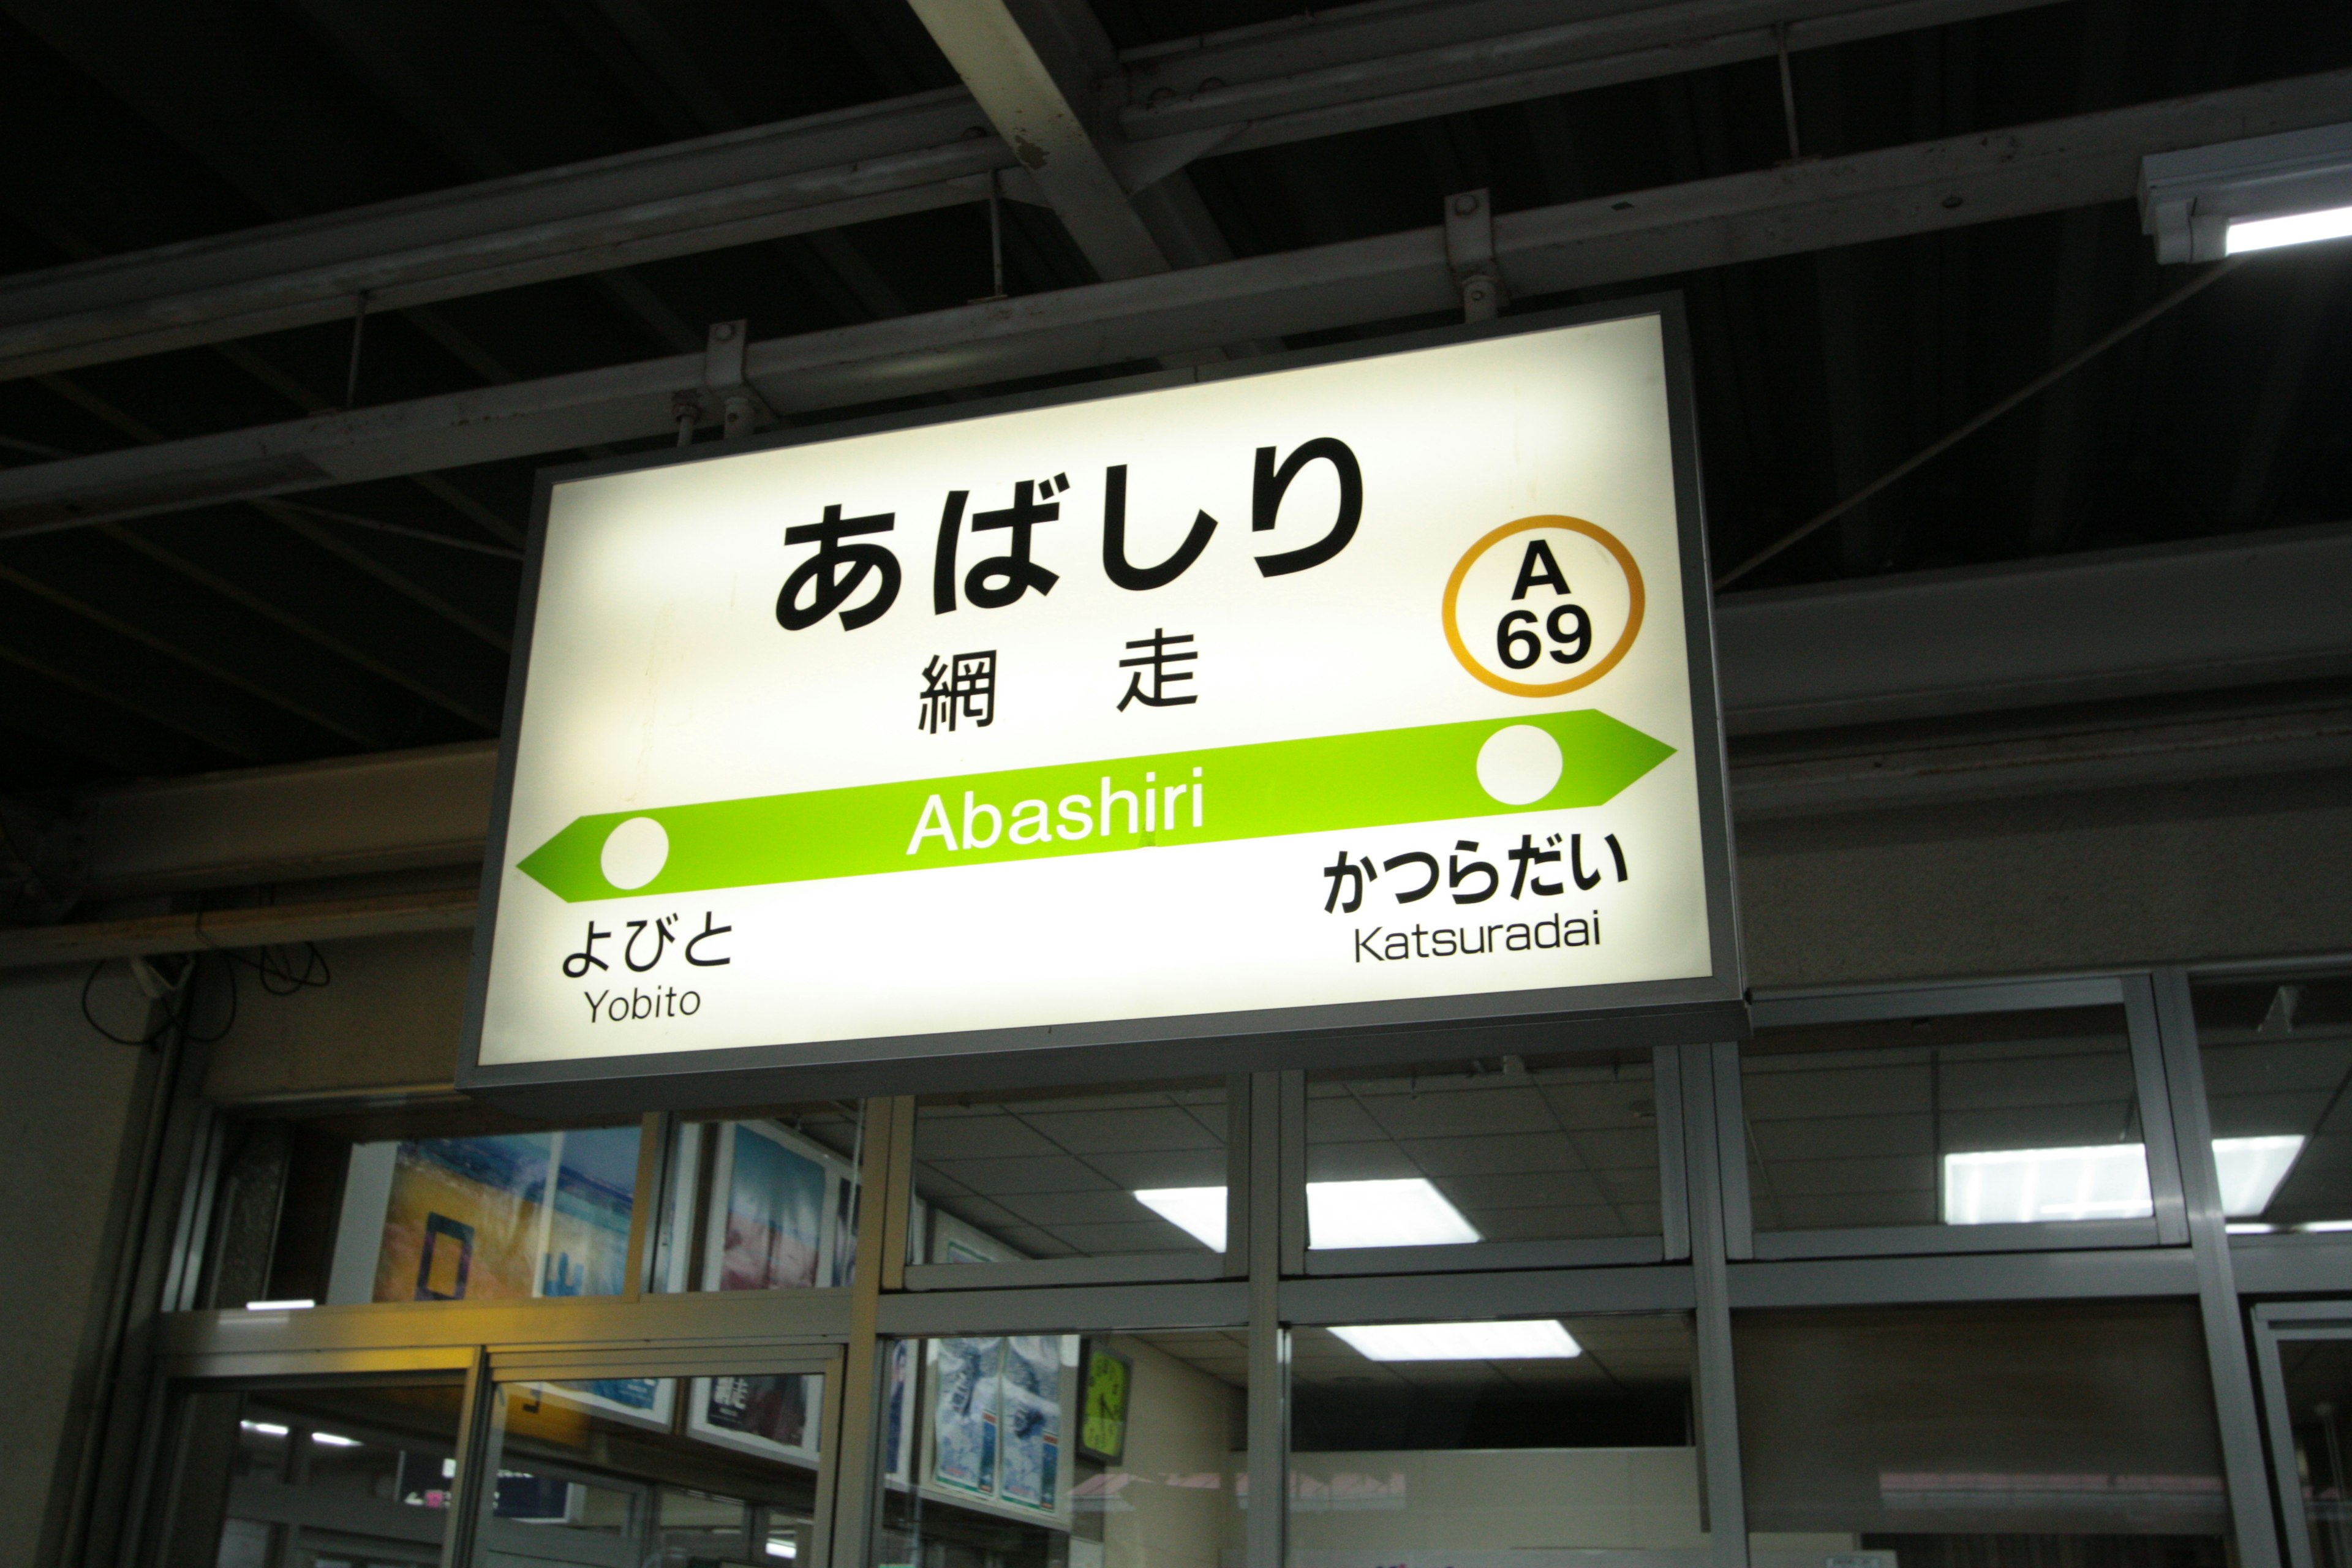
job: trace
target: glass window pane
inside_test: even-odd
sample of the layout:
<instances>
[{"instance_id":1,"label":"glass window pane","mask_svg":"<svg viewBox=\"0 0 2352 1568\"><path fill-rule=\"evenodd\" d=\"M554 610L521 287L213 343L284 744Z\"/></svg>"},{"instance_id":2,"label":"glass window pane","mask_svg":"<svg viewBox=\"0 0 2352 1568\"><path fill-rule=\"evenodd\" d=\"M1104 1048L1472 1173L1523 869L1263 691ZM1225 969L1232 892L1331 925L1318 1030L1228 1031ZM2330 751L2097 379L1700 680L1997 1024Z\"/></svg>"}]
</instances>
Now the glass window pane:
<instances>
[{"instance_id":1,"label":"glass window pane","mask_svg":"<svg viewBox=\"0 0 2352 1568\"><path fill-rule=\"evenodd\" d=\"M461 1385L452 1379L401 1385L276 1387L255 1391L195 1386L175 1399L177 1453L168 1470L171 1489L154 1527L157 1562L165 1568L271 1568L287 1563L432 1564L439 1561L452 1495Z\"/></svg>"},{"instance_id":2,"label":"glass window pane","mask_svg":"<svg viewBox=\"0 0 2352 1568\"><path fill-rule=\"evenodd\" d=\"M1890 1553L1878 1568L1969 1568L1982 1563L2111 1563L2222 1568L2229 1521L2210 1376L2193 1300L1773 1311L1734 1314L1741 1445L1752 1545L1759 1553Z\"/></svg>"},{"instance_id":3,"label":"glass window pane","mask_svg":"<svg viewBox=\"0 0 2352 1568\"><path fill-rule=\"evenodd\" d=\"M2344 1568L2352 1563L2352 1474L2347 1473L2346 1456L2352 1436L2346 1415L2352 1411L2352 1344L2339 1340L2312 1341L2285 1340L2279 1346L2295 1474L2301 1479L2305 1523L2316 1568Z\"/></svg>"},{"instance_id":4,"label":"glass window pane","mask_svg":"<svg viewBox=\"0 0 2352 1568\"><path fill-rule=\"evenodd\" d=\"M1307 1090L1307 1167L1309 1245L1328 1248L1653 1236L1661 1230L1656 1105L1652 1053L1643 1050L1555 1057L1505 1057L1310 1075Z\"/></svg>"},{"instance_id":5,"label":"glass window pane","mask_svg":"<svg viewBox=\"0 0 2352 1568\"><path fill-rule=\"evenodd\" d=\"M2132 1059L2123 1009L2118 1005L1900 1019L1761 1030L1741 1054L1754 1221L1759 1231L2147 1218L2153 1212Z\"/></svg>"},{"instance_id":6,"label":"glass window pane","mask_svg":"<svg viewBox=\"0 0 2352 1568\"><path fill-rule=\"evenodd\" d=\"M2326 976L2278 980L2236 980L2197 984L2192 990L2218 1173L2233 1231L2352 1228L2352 979Z\"/></svg>"},{"instance_id":7,"label":"glass window pane","mask_svg":"<svg viewBox=\"0 0 2352 1568\"><path fill-rule=\"evenodd\" d=\"M914 1155L917 1211L910 1230L910 1261L947 1263L1223 1250L1229 1110L1224 1079L1217 1079L1108 1090L925 1099L918 1107Z\"/></svg>"},{"instance_id":8,"label":"glass window pane","mask_svg":"<svg viewBox=\"0 0 2352 1568\"><path fill-rule=\"evenodd\" d=\"M1213 1568L1238 1560L1243 1535L1237 1492L1245 1475L1246 1332L1239 1330L906 1340L892 1344L885 1426L887 1463L883 1518L870 1560L879 1568Z\"/></svg>"},{"instance_id":9,"label":"glass window pane","mask_svg":"<svg viewBox=\"0 0 2352 1568\"><path fill-rule=\"evenodd\" d=\"M547 1128L478 1106L288 1121L257 1119L228 1124L206 1237L201 1305L235 1308L257 1300L330 1304L620 1294L635 1198L640 1124Z\"/></svg>"},{"instance_id":10,"label":"glass window pane","mask_svg":"<svg viewBox=\"0 0 2352 1568\"><path fill-rule=\"evenodd\" d=\"M1289 1533L1294 1568L1377 1568L1380 1564L1521 1561L1518 1552L1608 1552L1590 1562L1653 1559L1663 1568L1705 1561L1706 1534L1692 1417L1694 1348L1688 1318L1678 1314L1297 1329L1292 1339L1292 1441Z\"/></svg>"},{"instance_id":11,"label":"glass window pane","mask_svg":"<svg viewBox=\"0 0 2352 1568\"><path fill-rule=\"evenodd\" d=\"M656 1289L670 1291L838 1288L849 1285L856 1262L860 1153L864 1127L862 1101L797 1106L760 1118L678 1124L672 1153L673 1174L654 1270Z\"/></svg>"},{"instance_id":12,"label":"glass window pane","mask_svg":"<svg viewBox=\"0 0 2352 1568\"><path fill-rule=\"evenodd\" d=\"M545 1563L634 1568L653 1563L772 1564L793 1562L810 1546L825 1379L814 1373L753 1374L501 1384L494 1392L490 1464L498 1481L480 1531L480 1562L506 1568Z\"/></svg>"},{"instance_id":13,"label":"glass window pane","mask_svg":"<svg viewBox=\"0 0 2352 1568\"><path fill-rule=\"evenodd\" d=\"M414 1139L358 1144L352 1150L327 1299L330 1302L445 1300L621 1294L636 1179L639 1126L615 1127Z\"/></svg>"}]
</instances>

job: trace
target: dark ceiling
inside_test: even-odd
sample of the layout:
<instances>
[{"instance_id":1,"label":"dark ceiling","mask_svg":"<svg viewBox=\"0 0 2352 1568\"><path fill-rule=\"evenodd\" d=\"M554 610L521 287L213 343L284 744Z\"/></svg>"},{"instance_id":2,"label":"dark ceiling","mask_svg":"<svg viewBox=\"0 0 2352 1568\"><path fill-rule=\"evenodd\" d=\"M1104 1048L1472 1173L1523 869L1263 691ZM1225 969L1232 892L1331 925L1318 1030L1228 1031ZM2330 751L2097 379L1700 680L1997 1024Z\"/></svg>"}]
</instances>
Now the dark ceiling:
<instances>
[{"instance_id":1,"label":"dark ceiling","mask_svg":"<svg viewBox=\"0 0 2352 1568\"><path fill-rule=\"evenodd\" d=\"M899 0L683 6L649 0L513 0L499 5L350 0L0 0L0 272L24 272L952 85L953 72ZM570 452L0 542L0 791L20 793L485 737L497 730L532 470ZM2337 520L2352 510L2352 250L2339 243L2251 266L1743 582L1741 590ZM1717 562L1739 560L2173 289L2126 203L1625 284L1522 306L1683 289L1693 311L1707 506ZM1789 155L1776 64L1765 60L1202 161L1189 173L1233 251L1247 256L1432 225L1446 193L1488 185L1501 212L1768 167ZM761 339L963 303L991 288L986 215L973 205L370 317L355 397L370 405L701 348L706 323L747 317ZM2099 0L2047 6L1794 57L1802 151L1833 156L2352 64L2352 10L2336 0ZM0 384L0 465L278 421L343 403L352 330L333 324ZM1297 13L1277 0L1094 0L1103 27L1125 48ZM1050 213L1008 205L1007 289L1018 294L1091 281L1087 264Z\"/></svg>"}]
</instances>

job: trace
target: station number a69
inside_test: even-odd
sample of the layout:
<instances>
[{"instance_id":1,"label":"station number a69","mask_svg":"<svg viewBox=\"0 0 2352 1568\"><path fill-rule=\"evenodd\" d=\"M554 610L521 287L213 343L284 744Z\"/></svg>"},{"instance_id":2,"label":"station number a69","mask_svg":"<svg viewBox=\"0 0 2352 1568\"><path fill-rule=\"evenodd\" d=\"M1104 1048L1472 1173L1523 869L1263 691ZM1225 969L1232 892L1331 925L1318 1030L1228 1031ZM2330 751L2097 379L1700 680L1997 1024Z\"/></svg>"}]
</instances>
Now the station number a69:
<instances>
[{"instance_id":1,"label":"station number a69","mask_svg":"<svg viewBox=\"0 0 2352 1568\"><path fill-rule=\"evenodd\" d=\"M1469 548L1452 572L1444 600L1444 628L1452 651L1468 672L1489 687L1518 696L1551 697L1575 690L1600 679L1623 658L1640 632L1645 602L1642 575L1631 553L1615 536L1596 523L1559 514L1523 518L1496 528Z\"/></svg>"}]
</instances>

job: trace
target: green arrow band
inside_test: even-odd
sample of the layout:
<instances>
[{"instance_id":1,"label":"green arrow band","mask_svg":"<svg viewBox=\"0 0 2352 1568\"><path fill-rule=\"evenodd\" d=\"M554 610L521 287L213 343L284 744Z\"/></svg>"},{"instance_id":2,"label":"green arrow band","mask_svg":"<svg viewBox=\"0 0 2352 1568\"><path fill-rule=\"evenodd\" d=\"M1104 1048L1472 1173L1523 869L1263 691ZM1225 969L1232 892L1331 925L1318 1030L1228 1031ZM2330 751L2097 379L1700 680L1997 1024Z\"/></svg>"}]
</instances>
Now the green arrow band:
<instances>
[{"instance_id":1,"label":"green arrow band","mask_svg":"<svg viewBox=\"0 0 2352 1568\"><path fill-rule=\"evenodd\" d=\"M520 862L520 868L567 901L695 891L1027 858L1323 832L1604 804L1674 753L1671 746L1594 710L1295 740L580 816ZM1558 781L1538 800L1502 805L1479 782L1480 750L1499 730L1532 726L1558 742L1562 764ZM602 865L604 843L618 825L649 816L667 835L667 853L649 882L625 890L608 880Z\"/></svg>"}]
</instances>

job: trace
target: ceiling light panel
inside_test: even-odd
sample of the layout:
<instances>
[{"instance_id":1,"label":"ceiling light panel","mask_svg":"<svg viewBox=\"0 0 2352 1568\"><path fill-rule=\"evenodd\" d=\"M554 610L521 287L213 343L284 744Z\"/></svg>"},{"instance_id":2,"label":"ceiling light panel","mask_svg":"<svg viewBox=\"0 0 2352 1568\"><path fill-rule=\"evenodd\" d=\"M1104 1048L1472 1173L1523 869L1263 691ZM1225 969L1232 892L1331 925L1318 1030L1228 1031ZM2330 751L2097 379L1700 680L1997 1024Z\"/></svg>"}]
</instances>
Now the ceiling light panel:
<instances>
[{"instance_id":1,"label":"ceiling light panel","mask_svg":"<svg viewBox=\"0 0 2352 1568\"><path fill-rule=\"evenodd\" d=\"M2212 1144L2225 1215L2231 1218L2247 1218L2263 1214L2305 1148L2305 1141L2302 1135L2284 1134L2216 1139Z\"/></svg>"},{"instance_id":2,"label":"ceiling light panel","mask_svg":"<svg viewBox=\"0 0 2352 1568\"><path fill-rule=\"evenodd\" d=\"M1133 1194L1139 1203L1198 1239L1213 1252L1224 1252L1227 1237L1227 1190L1223 1185L1139 1190Z\"/></svg>"},{"instance_id":3,"label":"ceiling light panel","mask_svg":"<svg viewBox=\"0 0 2352 1568\"><path fill-rule=\"evenodd\" d=\"M1311 1183L1307 1187L1310 1247L1320 1249L1423 1246L1474 1243L1483 1237L1428 1179L1411 1179Z\"/></svg>"},{"instance_id":4,"label":"ceiling light panel","mask_svg":"<svg viewBox=\"0 0 2352 1568\"><path fill-rule=\"evenodd\" d=\"M2352 122L2246 139L2144 157L2138 193L2144 232L2155 238L2159 263L2209 261L2252 251L2343 237L2352 233Z\"/></svg>"},{"instance_id":5,"label":"ceiling light panel","mask_svg":"<svg viewBox=\"0 0 2352 1568\"><path fill-rule=\"evenodd\" d=\"M1944 1157L1943 1207L1945 1224L1959 1225L2126 1219L2150 1216L2153 1207L2143 1145L2130 1144L1949 1153Z\"/></svg>"},{"instance_id":6,"label":"ceiling light panel","mask_svg":"<svg viewBox=\"0 0 2352 1568\"><path fill-rule=\"evenodd\" d=\"M1412 1323L1333 1327L1329 1331L1370 1361L1388 1363L1571 1359L1582 1355L1582 1348L1559 1321L1511 1321Z\"/></svg>"},{"instance_id":7,"label":"ceiling light panel","mask_svg":"<svg viewBox=\"0 0 2352 1568\"><path fill-rule=\"evenodd\" d=\"M1307 1189L1310 1245L1318 1248L1406 1247L1472 1243L1483 1239L1476 1228L1425 1178L1308 1183ZM1218 1186L1136 1190L1136 1200L1220 1253L1226 1246L1226 1188Z\"/></svg>"}]
</instances>

